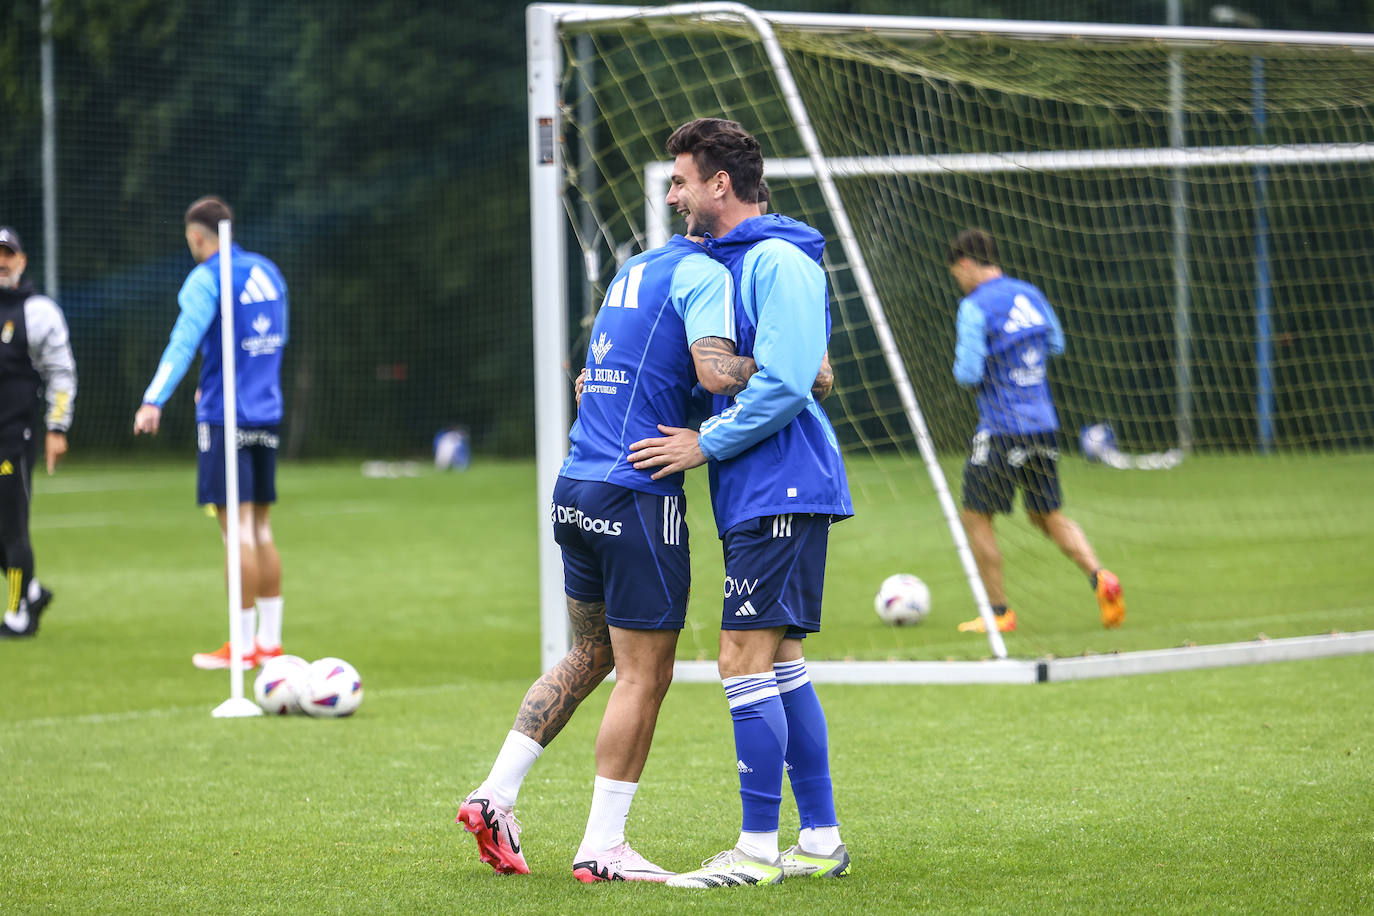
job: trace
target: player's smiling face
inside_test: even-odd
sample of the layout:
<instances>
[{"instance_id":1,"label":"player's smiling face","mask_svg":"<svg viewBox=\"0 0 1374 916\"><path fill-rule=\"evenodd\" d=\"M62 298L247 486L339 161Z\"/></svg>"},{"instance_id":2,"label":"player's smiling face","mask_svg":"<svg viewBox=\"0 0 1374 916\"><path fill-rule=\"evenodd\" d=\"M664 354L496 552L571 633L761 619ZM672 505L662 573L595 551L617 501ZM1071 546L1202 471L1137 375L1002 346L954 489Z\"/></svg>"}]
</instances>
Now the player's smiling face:
<instances>
[{"instance_id":1,"label":"player's smiling face","mask_svg":"<svg viewBox=\"0 0 1374 916\"><path fill-rule=\"evenodd\" d=\"M693 156L689 153L681 153L675 158L666 204L686 219L686 234L692 236L716 235L715 228L719 224L721 207L717 176L704 180Z\"/></svg>"}]
</instances>

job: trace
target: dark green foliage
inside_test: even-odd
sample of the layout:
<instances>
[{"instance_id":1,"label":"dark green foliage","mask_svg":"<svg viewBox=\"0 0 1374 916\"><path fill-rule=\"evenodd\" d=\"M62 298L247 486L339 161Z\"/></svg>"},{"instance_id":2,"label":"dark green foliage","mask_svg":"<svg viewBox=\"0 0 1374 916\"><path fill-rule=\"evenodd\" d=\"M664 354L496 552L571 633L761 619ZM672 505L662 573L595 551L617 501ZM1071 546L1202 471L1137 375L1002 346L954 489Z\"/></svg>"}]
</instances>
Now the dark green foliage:
<instances>
[{"instance_id":1,"label":"dark green foliage","mask_svg":"<svg viewBox=\"0 0 1374 916\"><path fill-rule=\"evenodd\" d=\"M182 240L181 213L200 194L220 193L235 207L237 240L276 259L285 272L292 298L292 341L287 355L288 443L292 454L423 452L435 429L465 422L486 450L527 452L530 444L528 238L525 171L522 10L504 5L461 15L435 4L398 2L363 6L250 0L227 7L194 0L130 3L58 2L55 20L60 162L61 292L82 374L79 432L88 446L126 447L130 418L176 316L175 293L191 263ZM15 105L0 143L4 220L20 226L30 241L30 276L42 285L36 16L21 15L0 46L0 74ZM190 377L169 406L165 441L182 448L192 415Z\"/></svg>"},{"instance_id":2,"label":"dark green foliage","mask_svg":"<svg viewBox=\"0 0 1374 916\"><path fill-rule=\"evenodd\" d=\"M504 3L450 5L412 0L359 4L312 0L246 0L225 6L202 0L52 0L56 68L61 302L68 312L82 377L75 445L109 451L130 448L129 421L176 315L175 293L191 263L181 242L181 213L201 193L220 193L236 206L239 241L278 260L292 289L292 342L287 354L288 450L294 455L422 453L435 429L457 422L471 426L479 450L528 454L532 420L523 6ZM39 68L39 0L10 3L0 46L0 222L17 225L29 243L31 277L41 285L47 265L42 233ZM1028 146L1155 145L1166 129L1162 115L1141 124L1076 122L1082 112L1064 100L1033 111L1010 110L981 133L915 121L893 131L891 151L939 153ZM755 52L724 44L711 57L684 41L664 44L670 66L649 67L631 55L609 55L601 66L634 90L636 105L668 122L744 101L736 89L697 84L682 105L671 92L706 67L729 72ZM920 7L921 15L1160 23L1163 2L940 1ZM1270 28L1374 30L1368 3L1320 1L1252 11ZM1340 331L1368 326L1354 308L1331 328L1311 328L1276 301L1276 330L1286 335L1275 371L1302 346L1355 347ZM788 8L839 13L913 14L911 4L894 0L799 0ZM189 438L192 378L170 404L160 447L182 449ZM641 209L643 188L606 183L593 203L609 223L615 211ZM818 120L840 126L846 106L863 105L889 88L866 83L855 70L835 114L818 110ZM754 108L780 156L800 152L778 106ZM959 393L943 378L924 385L937 414L951 404L953 428L963 429ZM931 236L904 240L914 258L962 217L947 206ZM1273 61L1270 87L1308 86L1311 77ZM1021 118L1075 126L1033 141L1018 130ZM1206 25L1210 3L1185 2L1183 24ZM1165 204L1138 202L1142 222L1160 224ZM972 67L989 80L977 91L996 98L998 67ZM1039 66L1042 78L1073 86L1075 73ZM1238 143L1252 142L1249 122L1226 125ZM1336 119L1316 136L1351 141ZM915 331L948 336L945 315ZM1167 301L1139 288L1133 295L1167 311ZM1275 251L1276 283L1283 283L1287 252ZM800 191L779 188L781 204L793 206ZM1014 183L998 192L1024 210ZM1102 279L1109 287L1132 281L1128 271ZM845 138L832 129L824 141L842 152ZM1317 429L1292 432L1299 442L1327 435ZM1130 246L1119 236L1102 242L1117 253ZM1163 383L1144 377L1131 383L1150 391ZM1110 194L1100 187L1060 192ZM1287 140L1277 122L1269 140ZM1020 230L1028 248L1039 240Z\"/></svg>"}]
</instances>

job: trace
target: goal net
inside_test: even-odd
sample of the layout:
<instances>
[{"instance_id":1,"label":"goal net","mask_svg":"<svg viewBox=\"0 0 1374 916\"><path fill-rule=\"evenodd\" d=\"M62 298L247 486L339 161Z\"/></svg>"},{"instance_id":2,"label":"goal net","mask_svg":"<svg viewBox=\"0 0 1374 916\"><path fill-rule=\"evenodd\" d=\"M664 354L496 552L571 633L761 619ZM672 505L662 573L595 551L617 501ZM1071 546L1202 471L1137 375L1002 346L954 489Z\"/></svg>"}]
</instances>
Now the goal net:
<instances>
[{"instance_id":1,"label":"goal net","mask_svg":"<svg viewBox=\"0 0 1374 916\"><path fill-rule=\"evenodd\" d=\"M1374 629L1374 563L1369 563L1374 394L1374 38L1368 36L768 13L725 2L659 8L535 5L529 11L532 189L541 506L567 446L569 377L582 363L593 313L619 264L683 229L666 210L666 138L677 125L702 115L737 119L762 143L773 209L816 226L827 238L836 391L824 404L844 448L857 516L833 530L825 600L826 630L807 645L808 657L861 661L1068 657L1271 640ZM958 293L945 264L946 242L973 225L997 238L1006 272L1042 287L1062 323L1068 347L1048 368L1062 428L1059 467L1066 514L1081 526L1103 564L1122 578L1129 611L1123 628L1104 631L1084 574L1017 510L995 522L1016 632L986 638L955 631L986 602L957 518L962 470L977 421L973 398L951 375ZM718 631L720 566L703 475L688 475L696 584L680 657L713 659ZM894 572L916 573L932 588L933 611L919 627L889 628L872 611L877 584ZM546 666L566 640L557 553L547 537L542 566Z\"/></svg>"}]
</instances>

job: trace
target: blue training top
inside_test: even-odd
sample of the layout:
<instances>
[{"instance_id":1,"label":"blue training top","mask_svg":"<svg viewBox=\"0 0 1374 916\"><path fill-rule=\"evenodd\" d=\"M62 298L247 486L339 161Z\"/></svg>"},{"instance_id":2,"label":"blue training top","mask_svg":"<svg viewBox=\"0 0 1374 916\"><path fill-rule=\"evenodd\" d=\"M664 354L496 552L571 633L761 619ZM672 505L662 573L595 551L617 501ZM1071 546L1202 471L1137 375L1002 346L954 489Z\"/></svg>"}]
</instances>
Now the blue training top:
<instances>
[{"instance_id":1,"label":"blue training top","mask_svg":"<svg viewBox=\"0 0 1374 916\"><path fill-rule=\"evenodd\" d=\"M1031 283L1004 276L981 283L961 301L958 314L956 354L953 372L959 384L976 389L980 431L998 435L1024 435L1057 430L1059 425L1046 374L1048 358L1064 352L1064 336L1061 326L1045 295Z\"/></svg>"},{"instance_id":2,"label":"blue training top","mask_svg":"<svg viewBox=\"0 0 1374 916\"><path fill-rule=\"evenodd\" d=\"M706 240L707 248L729 268L735 282L735 316L738 327L738 353L754 358L759 369L735 398L716 397L716 414L702 423L699 442L711 465L712 502L719 534L746 520L772 515L807 511L848 518L853 512L844 466L832 425L810 392L828 345L830 326L827 284L821 261L825 241L813 227L779 214L769 214L745 220L722 238Z\"/></svg>"},{"instance_id":3,"label":"blue training top","mask_svg":"<svg viewBox=\"0 0 1374 916\"><path fill-rule=\"evenodd\" d=\"M286 284L277 266L265 256L231 246L231 263L233 288L237 423L246 427L271 426L280 423L283 413L283 398L280 377L282 353L288 337L288 304ZM220 425L224 423L219 277L219 252L191 270L177 296L181 311L153 379L143 397L143 403L164 406L187 371L198 349L202 359L196 421Z\"/></svg>"},{"instance_id":4,"label":"blue training top","mask_svg":"<svg viewBox=\"0 0 1374 916\"><path fill-rule=\"evenodd\" d=\"M570 479L606 482L653 494L674 495L682 493L682 473L652 481L652 470L638 470L626 461L630 443L662 435L657 424L686 427L690 392L697 381L689 345L706 336L734 340L731 276L697 244L677 235L665 245L632 258L618 271L597 314L585 360L587 373L577 419L570 432L571 448L559 474Z\"/></svg>"}]
</instances>

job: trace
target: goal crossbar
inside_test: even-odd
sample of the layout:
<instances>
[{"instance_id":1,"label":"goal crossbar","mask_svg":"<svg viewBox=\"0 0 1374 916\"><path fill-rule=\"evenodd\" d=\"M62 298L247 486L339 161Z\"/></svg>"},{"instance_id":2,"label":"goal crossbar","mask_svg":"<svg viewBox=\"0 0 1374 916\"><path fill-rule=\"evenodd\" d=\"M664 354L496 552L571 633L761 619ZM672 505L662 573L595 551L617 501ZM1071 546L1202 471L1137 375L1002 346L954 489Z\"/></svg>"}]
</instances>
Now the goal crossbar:
<instances>
[{"instance_id":1,"label":"goal crossbar","mask_svg":"<svg viewBox=\"0 0 1374 916\"><path fill-rule=\"evenodd\" d=\"M1046 151L910 156L831 157L827 160L830 173L839 179L888 175L991 174L1021 171L1063 172L1126 169L1185 169L1215 167L1275 167L1366 162L1374 162L1374 143L1306 144ZM664 160L645 164L647 245L652 248L665 243L670 236L671 215L657 189L667 187L673 163ZM810 158L778 158L766 160L766 168L769 178L805 179L817 176Z\"/></svg>"},{"instance_id":2,"label":"goal crossbar","mask_svg":"<svg viewBox=\"0 0 1374 916\"><path fill-rule=\"evenodd\" d=\"M875 16L755 10L737 2L677 3L660 7L635 7L589 4L535 4L557 23L594 23L636 18L642 19L695 17L703 21L737 22L755 17L767 23L805 32L837 34L872 31L874 18L881 18L884 32L899 37L946 35L985 35L1052 40L1081 39L1154 42L1174 46L1193 46L1214 43L1266 45L1276 43L1317 47L1332 47L1374 51L1374 35L1357 33L1319 32L1237 28L1033 21L905 16Z\"/></svg>"},{"instance_id":3,"label":"goal crossbar","mask_svg":"<svg viewBox=\"0 0 1374 916\"><path fill-rule=\"evenodd\" d=\"M1291 145L1082 150L878 157L835 157L828 160L831 173L838 177L861 177L888 174L921 175L948 173L991 173L1023 170L1046 171L1080 171L1102 169L1159 169L1243 166L1286 166L1374 161L1374 143L1336 143ZM814 174L807 158L769 159L766 170L770 177L810 177Z\"/></svg>"}]
</instances>

